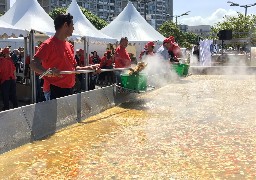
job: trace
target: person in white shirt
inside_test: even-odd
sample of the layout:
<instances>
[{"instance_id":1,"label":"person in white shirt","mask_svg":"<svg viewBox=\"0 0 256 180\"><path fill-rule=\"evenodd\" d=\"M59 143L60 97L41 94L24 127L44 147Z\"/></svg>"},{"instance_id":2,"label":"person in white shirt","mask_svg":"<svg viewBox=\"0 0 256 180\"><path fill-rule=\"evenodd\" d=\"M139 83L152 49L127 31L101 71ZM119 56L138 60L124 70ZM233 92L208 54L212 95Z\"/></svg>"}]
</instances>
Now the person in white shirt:
<instances>
[{"instance_id":1,"label":"person in white shirt","mask_svg":"<svg viewBox=\"0 0 256 180\"><path fill-rule=\"evenodd\" d=\"M170 52L168 52L171 46L171 44L172 40L168 38L167 38L163 41L163 45L157 50L157 54L162 55L160 56L164 59L163 60L169 61L170 60L169 53Z\"/></svg>"}]
</instances>

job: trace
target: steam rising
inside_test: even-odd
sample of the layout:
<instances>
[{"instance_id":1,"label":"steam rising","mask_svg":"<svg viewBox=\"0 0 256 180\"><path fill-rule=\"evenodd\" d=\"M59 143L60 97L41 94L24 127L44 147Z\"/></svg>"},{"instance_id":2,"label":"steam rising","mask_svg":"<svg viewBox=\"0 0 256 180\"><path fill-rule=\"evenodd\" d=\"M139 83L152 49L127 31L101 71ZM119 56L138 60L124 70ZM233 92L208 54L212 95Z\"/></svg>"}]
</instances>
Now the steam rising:
<instances>
[{"instance_id":1,"label":"steam rising","mask_svg":"<svg viewBox=\"0 0 256 180\"><path fill-rule=\"evenodd\" d=\"M220 55L212 56L212 62L210 66L202 66L197 60L195 56L191 56L191 67L190 69L192 74L201 74L208 75L212 74L217 75L235 75L233 76L240 75L245 75L252 74L253 72L253 67L250 67L250 58L248 55L244 54L223 54L225 55Z\"/></svg>"},{"instance_id":2,"label":"steam rising","mask_svg":"<svg viewBox=\"0 0 256 180\"><path fill-rule=\"evenodd\" d=\"M165 85L169 82L178 80L179 78L175 71L173 70L169 61L163 59L160 55L156 54L153 56L151 56L149 55L143 59L144 62L148 64L143 73L146 73L148 78L148 84L151 85L159 87L161 87Z\"/></svg>"}]
</instances>

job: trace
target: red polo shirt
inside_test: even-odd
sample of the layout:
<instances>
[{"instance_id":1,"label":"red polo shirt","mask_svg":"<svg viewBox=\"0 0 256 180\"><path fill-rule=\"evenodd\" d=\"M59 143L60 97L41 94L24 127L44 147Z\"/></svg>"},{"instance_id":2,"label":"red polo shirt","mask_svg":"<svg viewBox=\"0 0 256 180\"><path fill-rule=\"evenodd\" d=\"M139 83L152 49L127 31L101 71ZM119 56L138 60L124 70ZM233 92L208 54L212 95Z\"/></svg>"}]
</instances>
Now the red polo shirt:
<instances>
[{"instance_id":1,"label":"red polo shirt","mask_svg":"<svg viewBox=\"0 0 256 180\"><path fill-rule=\"evenodd\" d=\"M115 68L123 68L130 67L131 65L131 60L129 55L125 48L124 48L120 46L118 46L115 53Z\"/></svg>"},{"instance_id":2,"label":"red polo shirt","mask_svg":"<svg viewBox=\"0 0 256 180\"><path fill-rule=\"evenodd\" d=\"M79 60L80 66L85 66L84 57L84 55L81 55Z\"/></svg>"},{"instance_id":3,"label":"red polo shirt","mask_svg":"<svg viewBox=\"0 0 256 180\"><path fill-rule=\"evenodd\" d=\"M181 50L178 44L174 43L173 42L173 46L168 50L171 51L172 51L175 57L180 58L181 56Z\"/></svg>"},{"instance_id":4,"label":"red polo shirt","mask_svg":"<svg viewBox=\"0 0 256 180\"><path fill-rule=\"evenodd\" d=\"M1 85L4 81L12 79L16 79L15 76L14 72L16 71L16 67L15 67L13 62L11 58L4 58L0 57L0 83Z\"/></svg>"},{"instance_id":5,"label":"red polo shirt","mask_svg":"<svg viewBox=\"0 0 256 180\"><path fill-rule=\"evenodd\" d=\"M113 58L112 57L109 59L108 60L106 56L105 56L103 57L102 58L100 64L100 66L101 68L105 66L110 67L108 66L112 66L113 62Z\"/></svg>"},{"instance_id":6,"label":"red polo shirt","mask_svg":"<svg viewBox=\"0 0 256 180\"><path fill-rule=\"evenodd\" d=\"M30 55L28 55L25 60L25 64L29 66L30 62ZM39 74L35 72L35 73L38 77L40 74Z\"/></svg>"},{"instance_id":7,"label":"red polo shirt","mask_svg":"<svg viewBox=\"0 0 256 180\"><path fill-rule=\"evenodd\" d=\"M43 87L43 92L49 92L50 90L50 83L45 79L44 78Z\"/></svg>"},{"instance_id":8,"label":"red polo shirt","mask_svg":"<svg viewBox=\"0 0 256 180\"><path fill-rule=\"evenodd\" d=\"M76 62L74 56L74 51L73 47L69 42L60 40L55 37L48 38L38 49L37 53L34 56L42 61L42 65L45 69L54 68L54 67L61 71L71 71L75 70ZM57 86L61 88L72 88L75 84L75 74L64 74L66 75L61 75L61 77L43 77L51 84Z\"/></svg>"}]
</instances>

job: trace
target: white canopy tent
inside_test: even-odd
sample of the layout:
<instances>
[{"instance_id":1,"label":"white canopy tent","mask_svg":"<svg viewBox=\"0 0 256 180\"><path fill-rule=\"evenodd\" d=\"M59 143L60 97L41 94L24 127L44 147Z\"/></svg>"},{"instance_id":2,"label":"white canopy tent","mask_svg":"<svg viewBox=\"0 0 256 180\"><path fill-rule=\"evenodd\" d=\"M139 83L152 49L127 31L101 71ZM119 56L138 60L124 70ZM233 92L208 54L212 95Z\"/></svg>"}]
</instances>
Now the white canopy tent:
<instances>
[{"instance_id":1,"label":"white canopy tent","mask_svg":"<svg viewBox=\"0 0 256 180\"><path fill-rule=\"evenodd\" d=\"M101 30L104 34L109 35L120 40L122 36L123 37L127 37L129 41L130 44L135 46L128 46L128 51L132 51L136 53L136 57L138 58L140 53L143 49L145 44L150 41L154 41L157 48L162 45L162 41L166 38L157 31L143 18L130 1L129 1L127 5L119 15L108 25Z\"/></svg>"},{"instance_id":2,"label":"white canopy tent","mask_svg":"<svg viewBox=\"0 0 256 180\"><path fill-rule=\"evenodd\" d=\"M123 37L127 37L130 43L131 42L138 42L159 41L163 41L165 37L162 35L151 26L140 14L136 9L131 2L128 2L127 6L122 11L108 26L105 27L100 31L107 35L111 36L120 40L122 36Z\"/></svg>"},{"instance_id":3,"label":"white canopy tent","mask_svg":"<svg viewBox=\"0 0 256 180\"><path fill-rule=\"evenodd\" d=\"M113 38L104 34L99 30L94 27L94 26L86 17L82 12L76 1L77 0L72 0L72 1L67 11L69 13L73 16L74 30L74 34L77 34L84 37L89 37L90 41L109 42L115 43L118 40L115 38Z\"/></svg>"},{"instance_id":4,"label":"white canopy tent","mask_svg":"<svg viewBox=\"0 0 256 180\"><path fill-rule=\"evenodd\" d=\"M23 29L30 31L30 30L34 30L45 33L53 33L55 32L53 20L44 10L40 5L37 0L17 0L14 4L4 15L0 17L0 20L2 20L18 28Z\"/></svg>"},{"instance_id":5,"label":"white canopy tent","mask_svg":"<svg viewBox=\"0 0 256 180\"><path fill-rule=\"evenodd\" d=\"M9 24L4 21L0 20L0 37L4 38L9 37L19 37L21 34L24 38L24 36L27 36L28 32L29 31L22 30L15 27Z\"/></svg>"},{"instance_id":6,"label":"white canopy tent","mask_svg":"<svg viewBox=\"0 0 256 180\"><path fill-rule=\"evenodd\" d=\"M75 43L75 47L77 48L79 47L84 49L85 51L90 52L95 50L97 51L99 55L103 55L106 49L108 43L112 43L112 44L117 42L117 39L106 35L96 28L94 26L86 17L82 12L76 1L77 0L72 0L72 1L67 11L69 13L73 16L74 30L73 34L76 34L82 36L87 41L83 45L79 43Z\"/></svg>"},{"instance_id":7,"label":"white canopy tent","mask_svg":"<svg viewBox=\"0 0 256 180\"><path fill-rule=\"evenodd\" d=\"M40 5L37 0L17 0L14 4L4 15L0 17L0 20L4 21L8 23L9 23L17 28L22 29L29 31L30 31L29 40L29 53L32 58L34 56L35 48L34 31L43 32L41 33L50 34L54 34L55 32L53 19L48 15ZM32 102L36 102L36 93L35 76L34 72L31 73L32 91ZM26 43L26 38L24 38L25 52L26 54L27 50Z\"/></svg>"}]
</instances>

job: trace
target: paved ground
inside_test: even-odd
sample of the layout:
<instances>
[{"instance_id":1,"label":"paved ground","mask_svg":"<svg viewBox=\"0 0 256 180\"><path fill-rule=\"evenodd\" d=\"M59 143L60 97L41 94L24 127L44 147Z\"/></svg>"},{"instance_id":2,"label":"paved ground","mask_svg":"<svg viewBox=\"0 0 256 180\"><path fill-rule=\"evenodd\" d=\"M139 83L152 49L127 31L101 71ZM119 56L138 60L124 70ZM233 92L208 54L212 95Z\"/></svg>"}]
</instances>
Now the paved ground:
<instances>
[{"instance_id":1,"label":"paved ground","mask_svg":"<svg viewBox=\"0 0 256 180\"><path fill-rule=\"evenodd\" d=\"M193 75L146 94L137 99L106 111L86 120L82 123L68 128L44 140L23 146L0 156L0 178L5 179L256 179L256 115L255 111L256 105L256 76L251 75L243 76L219 76L215 75L199 76Z\"/></svg>"}]
</instances>

